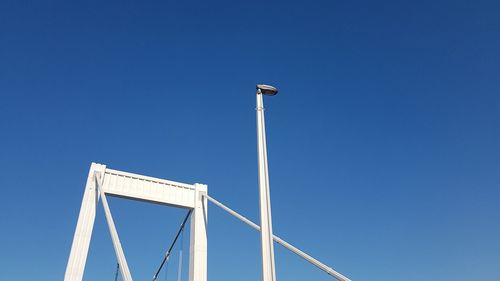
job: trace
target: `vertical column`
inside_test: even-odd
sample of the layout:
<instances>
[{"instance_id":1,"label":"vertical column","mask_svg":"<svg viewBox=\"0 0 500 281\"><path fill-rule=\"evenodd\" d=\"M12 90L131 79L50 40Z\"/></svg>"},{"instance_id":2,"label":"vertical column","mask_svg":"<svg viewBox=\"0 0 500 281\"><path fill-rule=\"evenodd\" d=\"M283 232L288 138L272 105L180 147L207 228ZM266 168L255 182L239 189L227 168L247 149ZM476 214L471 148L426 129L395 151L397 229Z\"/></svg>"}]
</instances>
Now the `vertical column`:
<instances>
[{"instance_id":1,"label":"vertical column","mask_svg":"<svg viewBox=\"0 0 500 281\"><path fill-rule=\"evenodd\" d=\"M193 211L191 216L190 235L190 252L189 275L189 281L207 281L207 198L202 195L207 194L207 185L199 184L195 184L195 202Z\"/></svg>"},{"instance_id":2,"label":"vertical column","mask_svg":"<svg viewBox=\"0 0 500 281\"><path fill-rule=\"evenodd\" d=\"M261 230L262 271L262 281L276 281L275 271L274 253L272 227L271 206L270 202L269 183L266 141L265 126L263 100L263 95L259 89L257 95L257 109L257 135L259 168L259 184L260 206Z\"/></svg>"},{"instance_id":3,"label":"vertical column","mask_svg":"<svg viewBox=\"0 0 500 281\"><path fill-rule=\"evenodd\" d=\"M95 218L97 202L98 202L98 195L96 186L96 182L94 178L94 172L101 172L103 175L106 167L107 166L94 163L92 163L89 172L82 202L78 220L74 236L71 250L66 269L64 280L67 281L82 281L85 266Z\"/></svg>"}]
</instances>

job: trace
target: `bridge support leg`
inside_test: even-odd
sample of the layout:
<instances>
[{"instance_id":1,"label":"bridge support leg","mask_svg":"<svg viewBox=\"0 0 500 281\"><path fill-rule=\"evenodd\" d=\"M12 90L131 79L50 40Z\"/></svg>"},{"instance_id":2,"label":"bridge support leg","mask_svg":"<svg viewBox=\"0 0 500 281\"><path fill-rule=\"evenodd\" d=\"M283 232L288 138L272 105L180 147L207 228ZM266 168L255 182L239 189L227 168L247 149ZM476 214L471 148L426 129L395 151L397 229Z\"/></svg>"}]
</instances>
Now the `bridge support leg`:
<instances>
[{"instance_id":1,"label":"bridge support leg","mask_svg":"<svg viewBox=\"0 0 500 281\"><path fill-rule=\"evenodd\" d=\"M205 195L207 194L207 186L202 184L195 184L195 202L192 215L191 216L190 239L190 252L189 275L189 281L207 281L207 199Z\"/></svg>"},{"instance_id":2,"label":"bridge support leg","mask_svg":"<svg viewBox=\"0 0 500 281\"><path fill-rule=\"evenodd\" d=\"M95 180L94 176L95 172L99 172L104 173L106 166L98 164L92 163L88 176L81 207L70 254L66 269L64 280L67 281L82 281L91 237L95 219L97 203L99 199Z\"/></svg>"}]
</instances>

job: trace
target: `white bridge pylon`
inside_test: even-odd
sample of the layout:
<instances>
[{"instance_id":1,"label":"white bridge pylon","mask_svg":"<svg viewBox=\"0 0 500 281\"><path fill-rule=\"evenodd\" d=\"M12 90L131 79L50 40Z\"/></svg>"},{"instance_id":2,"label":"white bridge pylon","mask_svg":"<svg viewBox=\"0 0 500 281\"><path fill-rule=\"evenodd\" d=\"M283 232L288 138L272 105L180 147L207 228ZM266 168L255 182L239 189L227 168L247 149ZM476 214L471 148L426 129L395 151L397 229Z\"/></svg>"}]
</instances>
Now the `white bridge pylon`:
<instances>
[{"instance_id":1,"label":"white bridge pylon","mask_svg":"<svg viewBox=\"0 0 500 281\"><path fill-rule=\"evenodd\" d=\"M207 281L207 186L202 184L187 184L156 178L110 169L104 165L92 163L89 172L70 254L65 273L64 281L82 281L95 218L98 201L102 201L116 256L119 264L122 277L124 281L133 281L128 267L107 201L107 195L134 200L185 208L192 210L191 219L190 238L189 281Z\"/></svg>"},{"instance_id":2,"label":"white bridge pylon","mask_svg":"<svg viewBox=\"0 0 500 281\"><path fill-rule=\"evenodd\" d=\"M170 206L181 207L191 210L189 269L189 281L207 281L207 201L211 202L258 231L261 231L261 227L240 214L207 195L207 186L202 184L187 184L156 178L110 169L104 165L92 163L88 176L71 250L65 274L65 281L82 281L93 228L98 202L102 200L106 218L123 281L133 281L107 201L107 195L111 196ZM326 273L340 281L351 281L350 279L277 236L273 234L272 239L281 245Z\"/></svg>"}]
</instances>

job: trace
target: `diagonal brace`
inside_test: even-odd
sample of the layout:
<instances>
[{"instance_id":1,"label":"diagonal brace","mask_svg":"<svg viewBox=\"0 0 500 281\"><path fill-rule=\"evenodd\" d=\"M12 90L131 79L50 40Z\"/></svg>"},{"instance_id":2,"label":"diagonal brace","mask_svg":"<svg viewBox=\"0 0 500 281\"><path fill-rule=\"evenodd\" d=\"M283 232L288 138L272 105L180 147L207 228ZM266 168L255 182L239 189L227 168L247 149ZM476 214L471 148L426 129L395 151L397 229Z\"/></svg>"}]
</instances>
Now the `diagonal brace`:
<instances>
[{"instance_id":1,"label":"diagonal brace","mask_svg":"<svg viewBox=\"0 0 500 281\"><path fill-rule=\"evenodd\" d=\"M102 184L103 180L100 173L97 172L93 175L95 176L96 184L99 194L102 200L106 218L111 236L116 255L118 261L119 267L122 277L124 281L133 281L129 269L118 235L111 213L104 190L103 191Z\"/></svg>"},{"instance_id":2,"label":"diagonal brace","mask_svg":"<svg viewBox=\"0 0 500 281\"><path fill-rule=\"evenodd\" d=\"M340 281L351 281L350 279L314 258L295 247L277 236L273 234L273 240L299 256L303 258L320 269L324 271L328 274ZM234 216L253 228L260 231L260 226L226 206L221 203L213 198L205 194L204 196L210 201L230 214Z\"/></svg>"}]
</instances>

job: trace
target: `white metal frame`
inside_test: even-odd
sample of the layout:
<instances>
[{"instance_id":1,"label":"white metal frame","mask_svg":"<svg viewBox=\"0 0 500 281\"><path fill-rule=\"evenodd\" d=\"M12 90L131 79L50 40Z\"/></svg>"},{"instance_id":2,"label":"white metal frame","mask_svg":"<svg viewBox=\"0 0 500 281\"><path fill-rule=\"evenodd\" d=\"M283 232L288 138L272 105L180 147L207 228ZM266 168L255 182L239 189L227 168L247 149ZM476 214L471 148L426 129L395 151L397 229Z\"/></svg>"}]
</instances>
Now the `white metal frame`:
<instances>
[{"instance_id":1,"label":"white metal frame","mask_svg":"<svg viewBox=\"0 0 500 281\"><path fill-rule=\"evenodd\" d=\"M64 281L82 281L96 213L97 204L100 198L103 204L107 223L109 228L122 277L124 281L132 281L132 277L128 267L107 200L107 195L129 199L185 208L193 210L191 217L190 246L189 281L207 281L207 186L203 184L187 184L109 169L105 165L92 163L87 180L81 207L65 274Z\"/></svg>"}]
</instances>

